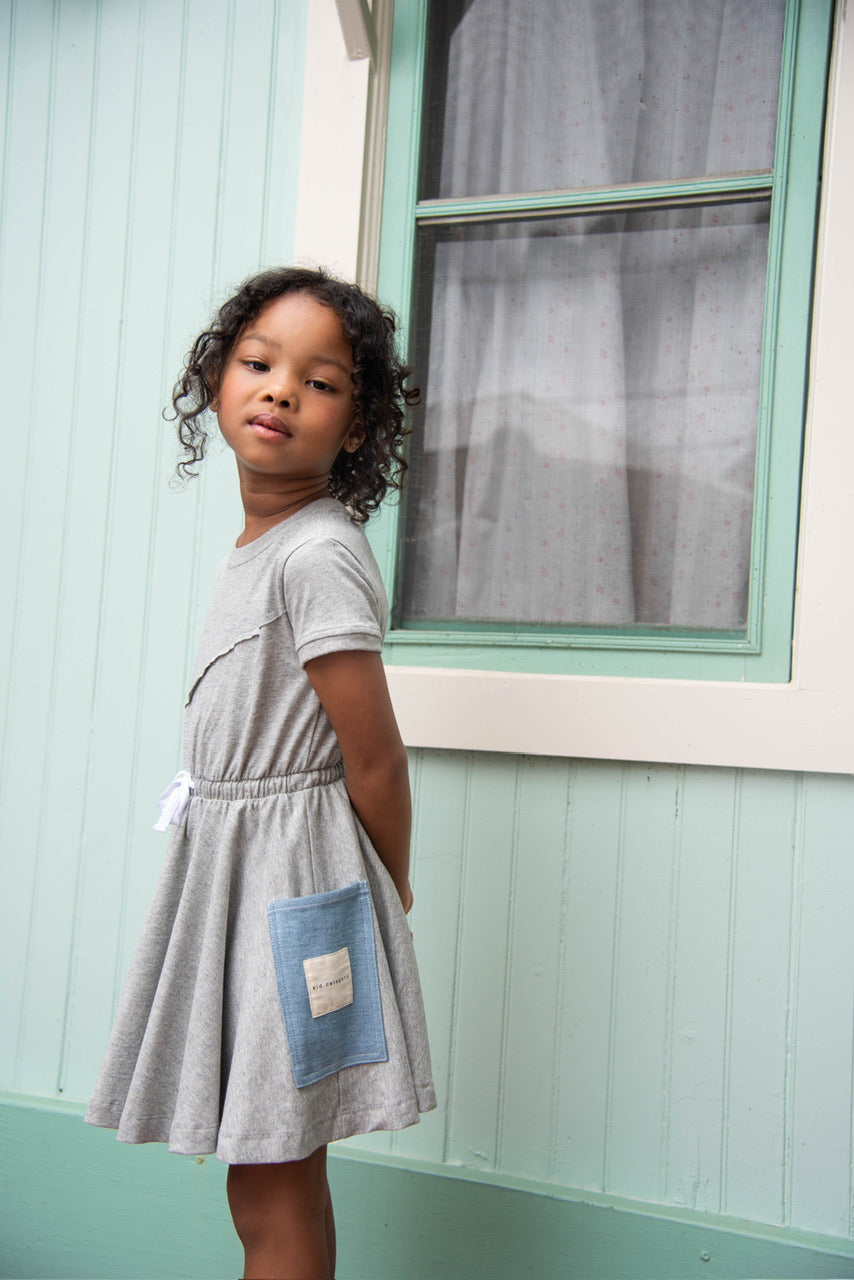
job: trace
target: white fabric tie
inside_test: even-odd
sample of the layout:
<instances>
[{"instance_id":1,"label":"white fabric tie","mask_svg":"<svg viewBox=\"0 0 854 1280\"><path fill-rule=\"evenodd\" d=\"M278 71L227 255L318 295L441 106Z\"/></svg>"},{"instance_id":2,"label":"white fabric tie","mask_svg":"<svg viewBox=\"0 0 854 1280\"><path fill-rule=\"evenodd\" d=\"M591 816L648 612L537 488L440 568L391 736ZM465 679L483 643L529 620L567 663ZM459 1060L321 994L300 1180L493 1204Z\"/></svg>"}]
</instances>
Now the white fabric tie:
<instances>
[{"instance_id":1,"label":"white fabric tie","mask_svg":"<svg viewBox=\"0 0 854 1280\"><path fill-rule=\"evenodd\" d=\"M192 777L187 771L182 770L178 773L159 797L158 804L161 810L161 816L154 826L153 830L165 832L168 825L180 826L189 804L194 789Z\"/></svg>"}]
</instances>

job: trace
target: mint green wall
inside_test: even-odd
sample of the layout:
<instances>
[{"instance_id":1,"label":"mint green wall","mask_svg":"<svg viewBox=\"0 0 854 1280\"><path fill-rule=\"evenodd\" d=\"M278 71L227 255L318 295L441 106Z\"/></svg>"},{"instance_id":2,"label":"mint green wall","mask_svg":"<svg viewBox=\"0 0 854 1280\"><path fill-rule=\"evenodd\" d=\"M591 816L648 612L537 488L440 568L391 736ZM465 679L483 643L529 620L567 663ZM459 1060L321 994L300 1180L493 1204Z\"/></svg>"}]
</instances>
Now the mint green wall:
<instances>
[{"instance_id":1,"label":"mint green wall","mask_svg":"<svg viewBox=\"0 0 854 1280\"><path fill-rule=\"evenodd\" d=\"M153 800L178 767L184 673L214 566L238 525L231 463L215 448L203 483L178 494L168 486L175 458L174 431L160 416L185 351L227 289L261 264L291 255L298 169L306 8L304 0L255 0L250 11L237 0L1 0L2 158L0 165L0 422L4 451L0 479L0 600L0 838L3 844L0 919L4 971L0 1078L9 1089L80 1097L88 1090L116 992L164 847L151 827Z\"/></svg>"},{"instance_id":2,"label":"mint green wall","mask_svg":"<svg viewBox=\"0 0 854 1280\"><path fill-rule=\"evenodd\" d=\"M0 57L7 70L0 199L0 394L3 629L0 633L0 935L3 951L0 1087L15 1095L84 1100L93 1080L125 968L156 877L164 840L151 831L155 796L178 766L182 688L215 565L237 525L231 465L215 449L202 482L179 494L170 489L171 431L158 417L183 352L216 298L261 262L287 259L293 238L305 4L253 3L251 22L239 0L56 0L0 4ZM351 1143L370 1153L595 1193L845 1237L851 1235L851 1050L854 779L421 752L413 753L416 811L416 929L443 1107L412 1132ZM101 1168L93 1134L92 1175Z\"/></svg>"},{"instance_id":3,"label":"mint green wall","mask_svg":"<svg viewBox=\"0 0 854 1280\"><path fill-rule=\"evenodd\" d=\"M416 795L415 939L424 974L442 1109L405 1135L358 1139L358 1146L645 1201L847 1236L851 1228L851 1123L854 878L854 778L426 752L412 756Z\"/></svg>"},{"instance_id":4,"label":"mint green wall","mask_svg":"<svg viewBox=\"0 0 854 1280\"><path fill-rule=\"evenodd\" d=\"M854 1278L854 1249L827 1238L730 1222L725 1230L713 1219L683 1211L666 1215L567 1193L544 1195L516 1180L504 1186L454 1171L438 1177L426 1168L337 1151L329 1163L339 1242L337 1280L620 1280L737 1280L741 1277ZM176 1158L158 1144L133 1149L116 1143L107 1130L88 1130L71 1106L0 1097L0 1191L3 1225L0 1241L0 1276L12 1279L62 1277L158 1280L214 1280L239 1274L243 1255L224 1209L226 1169L213 1158Z\"/></svg>"}]
</instances>

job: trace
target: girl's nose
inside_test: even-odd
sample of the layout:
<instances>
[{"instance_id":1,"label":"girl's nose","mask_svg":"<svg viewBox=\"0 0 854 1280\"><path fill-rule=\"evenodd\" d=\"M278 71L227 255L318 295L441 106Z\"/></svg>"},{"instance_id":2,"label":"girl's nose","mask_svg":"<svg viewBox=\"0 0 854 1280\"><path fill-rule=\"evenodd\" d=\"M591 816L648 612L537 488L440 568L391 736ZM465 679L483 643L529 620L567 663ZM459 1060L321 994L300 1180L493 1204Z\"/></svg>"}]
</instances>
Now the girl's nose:
<instances>
[{"instance_id":1,"label":"girl's nose","mask_svg":"<svg viewBox=\"0 0 854 1280\"><path fill-rule=\"evenodd\" d=\"M269 402L274 403L278 406L284 408L293 407L296 397L294 388L282 381L271 382L267 389L264 398Z\"/></svg>"}]
</instances>

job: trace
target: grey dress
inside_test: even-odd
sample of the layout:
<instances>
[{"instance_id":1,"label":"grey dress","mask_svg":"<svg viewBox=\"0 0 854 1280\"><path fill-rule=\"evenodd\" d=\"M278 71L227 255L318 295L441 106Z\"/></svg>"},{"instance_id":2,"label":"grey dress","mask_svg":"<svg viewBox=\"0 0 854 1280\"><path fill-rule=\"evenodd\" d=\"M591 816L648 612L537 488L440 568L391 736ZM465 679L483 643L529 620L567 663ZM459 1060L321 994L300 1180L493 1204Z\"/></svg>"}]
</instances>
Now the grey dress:
<instances>
[{"instance_id":1,"label":"grey dress","mask_svg":"<svg viewBox=\"0 0 854 1280\"><path fill-rule=\"evenodd\" d=\"M235 549L221 565L185 713L185 767L193 777L194 793L173 839L118 1011L102 1069L86 1118L129 1142L165 1141L174 1152L217 1155L229 1163L267 1163L303 1158L324 1143L362 1132L407 1127L435 1105L419 981L408 924L395 889L349 803L337 739L302 667L309 659L338 650L380 650L388 613L383 585L365 537L338 502L324 498L299 511L247 546ZM358 884L363 894L379 1049L338 1057L357 1064L323 1069L313 1083L296 1083L299 1027L286 1022L286 1011L295 1000L306 1005L306 1029L336 1039L336 1019L355 1019L357 1035L366 1025L357 1002L329 1015L313 1016L304 997L301 969L292 983L271 938L271 902L290 920L295 899L314 910ZM335 940L313 946L335 948L335 956L321 955L321 967L350 954ZM327 986L345 982L337 967Z\"/></svg>"}]
</instances>

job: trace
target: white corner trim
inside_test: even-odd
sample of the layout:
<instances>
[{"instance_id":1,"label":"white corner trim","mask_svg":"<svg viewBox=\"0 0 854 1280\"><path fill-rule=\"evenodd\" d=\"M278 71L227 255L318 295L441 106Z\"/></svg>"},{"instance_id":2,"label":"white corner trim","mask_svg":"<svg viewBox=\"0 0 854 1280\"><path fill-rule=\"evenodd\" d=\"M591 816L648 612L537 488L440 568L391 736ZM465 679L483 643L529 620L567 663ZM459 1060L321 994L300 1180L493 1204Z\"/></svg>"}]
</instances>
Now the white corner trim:
<instances>
[{"instance_id":1,"label":"white corner trim","mask_svg":"<svg viewBox=\"0 0 854 1280\"><path fill-rule=\"evenodd\" d=\"M854 33L844 19L847 4L838 6L831 72L817 266L798 564L792 682L787 684L736 683L537 675L395 667L388 668L390 687L405 743L413 746L595 758L680 762L694 764L854 773L854 428L851 386L851 299L854 295L854 240L850 233L850 212L854 202Z\"/></svg>"},{"instance_id":2,"label":"white corner trim","mask_svg":"<svg viewBox=\"0 0 854 1280\"><path fill-rule=\"evenodd\" d=\"M312 267L323 266L349 280L357 277L369 70L369 61L349 61L336 11L330 0L308 0L303 103L293 261Z\"/></svg>"}]
</instances>

